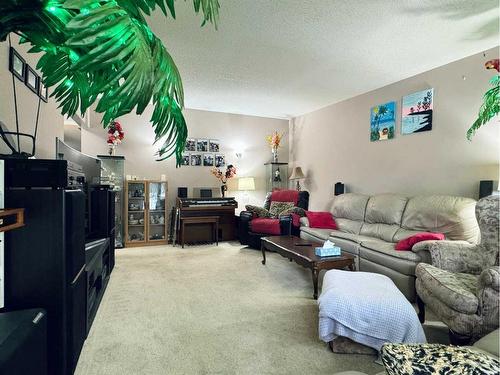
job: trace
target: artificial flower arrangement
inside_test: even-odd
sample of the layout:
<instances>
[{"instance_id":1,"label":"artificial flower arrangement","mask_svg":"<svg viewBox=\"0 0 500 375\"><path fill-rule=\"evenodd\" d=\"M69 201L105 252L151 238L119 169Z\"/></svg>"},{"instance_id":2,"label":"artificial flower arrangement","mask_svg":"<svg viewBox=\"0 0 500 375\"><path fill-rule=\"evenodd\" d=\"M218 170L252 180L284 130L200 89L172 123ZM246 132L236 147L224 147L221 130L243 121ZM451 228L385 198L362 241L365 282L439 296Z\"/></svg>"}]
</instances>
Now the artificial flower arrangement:
<instances>
[{"instance_id":1,"label":"artificial flower arrangement","mask_svg":"<svg viewBox=\"0 0 500 375\"><path fill-rule=\"evenodd\" d=\"M236 173L236 169L233 165L229 164L226 168L225 172L221 171L219 168L215 167L211 168L211 173L222 183L221 188L221 192L223 198L227 189L226 182L227 184L228 179L235 177Z\"/></svg>"},{"instance_id":2,"label":"artificial flower arrangement","mask_svg":"<svg viewBox=\"0 0 500 375\"><path fill-rule=\"evenodd\" d=\"M114 155L115 151L116 145L120 144L124 137L124 132L120 123L116 121L112 121L108 128L108 136L107 143L109 147L109 155Z\"/></svg>"},{"instance_id":3,"label":"artificial flower arrangement","mask_svg":"<svg viewBox=\"0 0 500 375\"><path fill-rule=\"evenodd\" d=\"M114 121L109 125L108 130L108 138L107 143L110 145L115 145L120 144L124 137L124 133L122 127L120 123L116 121Z\"/></svg>"},{"instance_id":4,"label":"artificial flower arrangement","mask_svg":"<svg viewBox=\"0 0 500 375\"><path fill-rule=\"evenodd\" d=\"M281 141L284 133L280 134L276 131L274 131L274 133L266 137L267 141L273 150L278 149L280 146Z\"/></svg>"}]
</instances>

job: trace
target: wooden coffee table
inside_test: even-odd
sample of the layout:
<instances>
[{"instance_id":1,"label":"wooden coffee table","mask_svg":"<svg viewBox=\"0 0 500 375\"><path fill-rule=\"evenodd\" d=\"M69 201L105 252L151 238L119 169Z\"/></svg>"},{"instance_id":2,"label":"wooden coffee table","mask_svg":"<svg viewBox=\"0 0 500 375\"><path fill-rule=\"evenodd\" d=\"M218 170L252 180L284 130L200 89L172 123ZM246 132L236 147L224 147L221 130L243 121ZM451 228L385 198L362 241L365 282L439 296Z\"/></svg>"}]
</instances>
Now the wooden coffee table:
<instances>
[{"instance_id":1,"label":"wooden coffee table","mask_svg":"<svg viewBox=\"0 0 500 375\"><path fill-rule=\"evenodd\" d=\"M318 296L318 275L321 270L340 269L348 268L351 272L355 270L354 256L347 253L342 252L340 256L324 257L319 257L315 255L315 247L324 245L321 242L305 240L294 236L272 236L261 238L261 248L263 257L262 264L266 265L266 250L277 252L284 257L306 268L311 268L314 292L313 296L316 300Z\"/></svg>"}]
</instances>

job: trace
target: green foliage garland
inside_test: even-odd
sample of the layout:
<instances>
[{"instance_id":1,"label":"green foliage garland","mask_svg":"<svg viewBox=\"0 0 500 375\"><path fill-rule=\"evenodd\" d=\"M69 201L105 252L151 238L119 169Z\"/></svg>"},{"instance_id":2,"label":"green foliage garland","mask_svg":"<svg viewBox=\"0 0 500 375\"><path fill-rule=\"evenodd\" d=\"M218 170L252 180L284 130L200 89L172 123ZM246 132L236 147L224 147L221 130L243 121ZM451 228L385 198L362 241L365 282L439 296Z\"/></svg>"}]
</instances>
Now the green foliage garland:
<instances>
[{"instance_id":1,"label":"green foliage garland","mask_svg":"<svg viewBox=\"0 0 500 375\"><path fill-rule=\"evenodd\" d=\"M500 112L500 75L495 75L490 81L490 83L493 87L486 92L483 98L483 102L479 110L478 117L474 122L467 132L467 139L470 141L477 130L483 125L487 123Z\"/></svg>"},{"instance_id":2,"label":"green foliage garland","mask_svg":"<svg viewBox=\"0 0 500 375\"><path fill-rule=\"evenodd\" d=\"M43 53L36 67L42 72L42 81L46 87L55 87L51 95L59 103L64 115L72 116L79 110L83 114L93 103L97 103L96 111L103 114L103 123L105 127L115 119L133 111L141 115L151 100L154 106L151 122L155 133L155 144L159 143L158 158L163 160L175 154L179 166L187 135L187 128L182 112L184 104L182 81L176 66L160 39L153 34L145 19L158 6L166 16L175 17L174 0L0 0L0 41L4 41L11 32L19 34L22 42L29 42L32 46L29 52ZM195 13L203 12L202 27L207 21L217 26L219 5L218 0L193 0Z\"/></svg>"}]
</instances>

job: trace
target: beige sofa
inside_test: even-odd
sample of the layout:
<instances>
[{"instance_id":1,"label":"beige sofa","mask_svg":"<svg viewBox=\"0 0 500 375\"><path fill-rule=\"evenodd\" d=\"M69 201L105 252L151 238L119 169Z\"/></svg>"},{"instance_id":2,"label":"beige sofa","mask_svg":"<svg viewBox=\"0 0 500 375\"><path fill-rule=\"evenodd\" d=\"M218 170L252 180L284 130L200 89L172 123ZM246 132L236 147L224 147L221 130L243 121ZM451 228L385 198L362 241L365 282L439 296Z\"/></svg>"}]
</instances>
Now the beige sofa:
<instances>
[{"instance_id":1,"label":"beige sofa","mask_svg":"<svg viewBox=\"0 0 500 375\"><path fill-rule=\"evenodd\" d=\"M300 237L306 239L323 241L329 239L345 251L356 256L357 270L384 274L391 278L408 299L413 302L415 298L415 267L419 262L431 263L429 248L433 241L426 241L416 244L411 251L395 251L395 244L405 238L422 231L444 233L447 240L468 242L474 244L478 242L479 230L475 215L475 200L468 198L448 196L416 196L410 198L394 194L384 194L372 196L351 193L336 196L333 201L331 211L339 230L309 228L307 218L301 218Z\"/></svg>"}]
</instances>

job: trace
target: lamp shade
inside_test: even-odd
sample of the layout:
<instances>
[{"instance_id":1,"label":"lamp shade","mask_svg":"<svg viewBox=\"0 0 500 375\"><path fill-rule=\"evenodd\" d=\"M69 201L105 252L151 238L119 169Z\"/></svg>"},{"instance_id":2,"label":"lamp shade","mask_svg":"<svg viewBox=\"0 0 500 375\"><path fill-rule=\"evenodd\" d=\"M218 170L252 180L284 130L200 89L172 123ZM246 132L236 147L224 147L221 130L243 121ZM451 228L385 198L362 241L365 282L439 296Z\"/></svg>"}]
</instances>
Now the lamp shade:
<instances>
[{"instance_id":1,"label":"lamp shade","mask_svg":"<svg viewBox=\"0 0 500 375\"><path fill-rule=\"evenodd\" d=\"M305 177L305 176L301 168L302 167L295 167L292 172L291 176L289 178L290 180L299 179L304 179Z\"/></svg>"},{"instance_id":2,"label":"lamp shade","mask_svg":"<svg viewBox=\"0 0 500 375\"><path fill-rule=\"evenodd\" d=\"M238 179L238 190L245 191L251 191L255 190L255 182L253 177L242 177Z\"/></svg>"}]
</instances>

